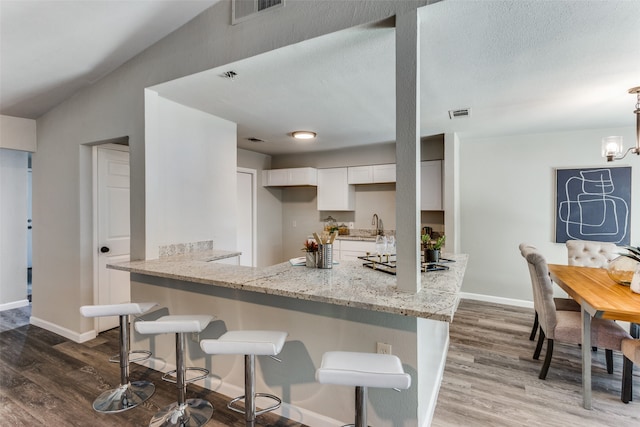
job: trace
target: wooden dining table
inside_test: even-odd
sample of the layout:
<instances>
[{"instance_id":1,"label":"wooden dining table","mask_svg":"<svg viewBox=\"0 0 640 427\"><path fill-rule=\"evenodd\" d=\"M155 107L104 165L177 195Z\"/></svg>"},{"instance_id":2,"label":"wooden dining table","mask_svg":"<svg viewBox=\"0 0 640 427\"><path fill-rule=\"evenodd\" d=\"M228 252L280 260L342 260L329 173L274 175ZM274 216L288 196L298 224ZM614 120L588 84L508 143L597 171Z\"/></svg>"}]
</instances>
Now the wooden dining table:
<instances>
[{"instance_id":1,"label":"wooden dining table","mask_svg":"<svg viewBox=\"0 0 640 427\"><path fill-rule=\"evenodd\" d=\"M599 318L640 323L640 295L631 291L629 286L620 285L612 280L608 275L605 269L597 268L548 264L551 279L576 301L582 306L582 373L583 405L585 409L592 409L591 380L591 318Z\"/></svg>"}]
</instances>

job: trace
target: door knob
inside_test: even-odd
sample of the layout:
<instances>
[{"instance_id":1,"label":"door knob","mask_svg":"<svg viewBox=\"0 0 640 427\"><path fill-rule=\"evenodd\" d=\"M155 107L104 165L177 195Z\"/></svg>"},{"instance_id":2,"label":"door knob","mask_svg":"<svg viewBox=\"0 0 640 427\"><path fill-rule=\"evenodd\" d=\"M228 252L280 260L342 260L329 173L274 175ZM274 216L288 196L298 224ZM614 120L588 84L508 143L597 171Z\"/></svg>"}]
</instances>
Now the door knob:
<instances>
[{"instance_id":1,"label":"door knob","mask_svg":"<svg viewBox=\"0 0 640 427\"><path fill-rule=\"evenodd\" d=\"M100 248L100 252L103 253L108 253L110 251L109 247L104 246Z\"/></svg>"}]
</instances>

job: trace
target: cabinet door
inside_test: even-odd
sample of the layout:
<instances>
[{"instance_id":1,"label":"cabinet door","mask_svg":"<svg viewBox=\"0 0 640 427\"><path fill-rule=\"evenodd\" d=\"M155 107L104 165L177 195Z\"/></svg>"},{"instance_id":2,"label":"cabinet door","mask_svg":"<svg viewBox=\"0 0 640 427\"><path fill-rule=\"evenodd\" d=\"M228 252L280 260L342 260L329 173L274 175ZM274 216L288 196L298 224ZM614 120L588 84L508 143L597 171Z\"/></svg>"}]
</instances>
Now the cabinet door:
<instances>
[{"instance_id":1,"label":"cabinet door","mask_svg":"<svg viewBox=\"0 0 640 427\"><path fill-rule=\"evenodd\" d=\"M288 169L289 173L289 180L288 184L293 186L298 185L317 185L316 169L312 168L304 167L306 168L294 168Z\"/></svg>"},{"instance_id":2,"label":"cabinet door","mask_svg":"<svg viewBox=\"0 0 640 427\"><path fill-rule=\"evenodd\" d=\"M289 179L289 169L275 169L268 171L268 186L284 186L288 185Z\"/></svg>"},{"instance_id":3,"label":"cabinet door","mask_svg":"<svg viewBox=\"0 0 640 427\"><path fill-rule=\"evenodd\" d=\"M354 210L355 200L355 187L348 184L348 175L347 168L317 169L317 175L318 184L317 191L317 206L318 210L350 211Z\"/></svg>"},{"instance_id":4,"label":"cabinet door","mask_svg":"<svg viewBox=\"0 0 640 427\"><path fill-rule=\"evenodd\" d=\"M421 162L421 210L442 210L442 161L439 160Z\"/></svg>"},{"instance_id":5,"label":"cabinet door","mask_svg":"<svg viewBox=\"0 0 640 427\"><path fill-rule=\"evenodd\" d=\"M366 184L373 183L373 170L372 166L357 166L353 167L348 167L348 184Z\"/></svg>"},{"instance_id":6,"label":"cabinet door","mask_svg":"<svg viewBox=\"0 0 640 427\"><path fill-rule=\"evenodd\" d=\"M372 169L373 169L373 183L396 183L396 164L384 164L382 165L374 165Z\"/></svg>"}]
</instances>

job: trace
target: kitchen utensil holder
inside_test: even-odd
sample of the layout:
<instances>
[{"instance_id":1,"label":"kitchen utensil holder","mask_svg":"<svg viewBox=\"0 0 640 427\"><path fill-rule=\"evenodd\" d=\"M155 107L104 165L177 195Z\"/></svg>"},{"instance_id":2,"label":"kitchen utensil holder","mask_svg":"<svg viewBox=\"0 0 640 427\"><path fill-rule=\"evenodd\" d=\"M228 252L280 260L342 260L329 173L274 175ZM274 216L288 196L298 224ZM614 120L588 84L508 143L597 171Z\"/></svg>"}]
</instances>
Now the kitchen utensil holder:
<instances>
[{"instance_id":1,"label":"kitchen utensil holder","mask_svg":"<svg viewBox=\"0 0 640 427\"><path fill-rule=\"evenodd\" d=\"M330 243L327 243L319 245L319 249L317 254L318 256L318 268L331 269L333 264L333 245Z\"/></svg>"}]
</instances>

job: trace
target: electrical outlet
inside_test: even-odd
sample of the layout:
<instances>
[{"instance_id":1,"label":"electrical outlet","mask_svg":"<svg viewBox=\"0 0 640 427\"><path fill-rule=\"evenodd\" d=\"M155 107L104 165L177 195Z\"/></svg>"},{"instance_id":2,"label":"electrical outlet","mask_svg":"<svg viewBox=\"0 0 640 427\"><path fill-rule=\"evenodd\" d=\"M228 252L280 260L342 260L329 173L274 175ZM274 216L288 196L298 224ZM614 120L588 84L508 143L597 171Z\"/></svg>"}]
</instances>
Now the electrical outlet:
<instances>
[{"instance_id":1,"label":"electrical outlet","mask_svg":"<svg viewBox=\"0 0 640 427\"><path fill-rule=\"evenodd\" d=\"M354 229L354 222L349 222L348 227L350 229Z\"/></svg>"},{"instance_id":2,"label":"electrical outlet","mask_svg":"<svg viewBox=\"0 0 640 427\"><path fill-rule=\"evenodd\" d=\"M392 348L391 344L384 343L380 342L377 342L377 353L380 354L392 354Z\"/></svg>"},{"instance_id":3,"label":"electrical outlet","mask_svg":"<svg viewBox=\"0 0 640 427\"><path fill-rule=\"evenodd\" d=\"M199 337L199 333L197 332L192 332L191 335L191 340L194 342L199 343L200 341Z\"/></svg>"}]
</instances>

